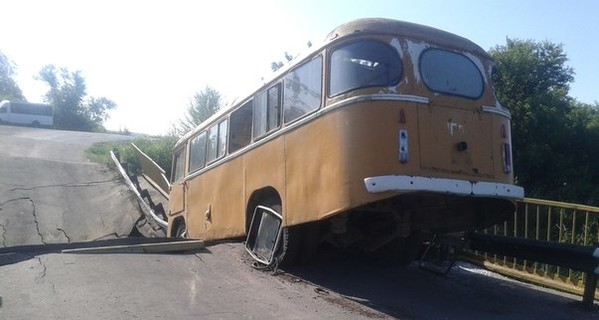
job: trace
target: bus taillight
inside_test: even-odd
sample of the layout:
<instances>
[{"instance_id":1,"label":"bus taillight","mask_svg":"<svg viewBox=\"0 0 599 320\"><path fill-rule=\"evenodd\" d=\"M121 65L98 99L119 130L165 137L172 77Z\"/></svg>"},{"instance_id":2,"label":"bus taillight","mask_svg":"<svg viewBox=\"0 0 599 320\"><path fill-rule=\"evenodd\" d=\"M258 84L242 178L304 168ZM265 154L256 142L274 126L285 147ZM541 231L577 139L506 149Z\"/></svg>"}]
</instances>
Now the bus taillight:
<instances>
[{"instance_id":1,"label":"bus taillight","mask_svg":"<svg viewBox=\"0 0 599 320\"><path fill-rule=\"evenodd\" d=\"M504 171L506 174L511 172L512 170L511 148L511 147L509 143L504 143L503 146L503 157Z\"/></svg>"}]
</instances>

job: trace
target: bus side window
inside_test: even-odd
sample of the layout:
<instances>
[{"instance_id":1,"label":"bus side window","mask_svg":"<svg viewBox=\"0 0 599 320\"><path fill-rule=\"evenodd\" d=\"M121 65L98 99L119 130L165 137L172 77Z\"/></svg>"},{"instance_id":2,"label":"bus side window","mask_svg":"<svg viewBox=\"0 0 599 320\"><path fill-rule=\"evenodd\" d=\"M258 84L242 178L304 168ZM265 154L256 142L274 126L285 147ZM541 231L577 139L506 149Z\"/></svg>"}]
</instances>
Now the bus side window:
<instances>
[{"instance_id":1,"label":"bus side window","mask_svg":"<svg viewBox=\"0 0 599 320\"><path fill-rule=\"evenodd\" d=\"M280 99L280 86L276 85L268 90L267 94L268 96L267 109L268 107L268 131L269 131L278 127L280 123L280 112L281 108Z\"/></svg>"},{"instance_id":2,"label":"bus side window","mask_svg":"<svg viewBox=\"0 0 599 320\"><path fill-rule=\"evenodd\" d=\"M250 144L251 140L253 102L251 99L241 107L231 113L230 120L229 152L232 153Z\"/></svg>"},{"instance_id":3,"label":"bus side window","mask_svg":"<svg viewBox=\"0 0 599 320\"><path fill-rule=\"evenodd\" d=\"M322 56L318 57L307 63L297 68L284 77L285 86L284 95L284 122L288 123L320 108L321 104L322 84Z\"/></svg>"},{"instance_id":4,"label":"bus side window","mask_svg":"<svg viewBox=\"0 0 599 320\"><path fill-rule=\"evenodd\" d=\"M208 137L207 158L207 163L211 162L217 158L218 129L218 125L216 124L211 126L208 130Z\"/></svg>"},{"instance_id":5,"label":"bus side window","mask_svg":"<svg viewBox=\"0 0 599 320\"><path fill-rule=\"evenodd\" d=\"M255 139L262 137L267 133L279 127L280 125L280 111L281 107L280 98L280 84L276 84L276 85L257 95L254 100L254 116L253 114L254 121L253 134Z\"/></svg>"},{"instance_id":6,"label":"bus side window","mask_svg":"<svg viewBox=\"0 0 599 320\"><path fill-rule=\"evenodd\" d=\"M191 139L190 146L190 156L189 163L190 161L189 167L190 173L203 168L206 163L206 147L207 135L205 131L197 136Z\"/></svg>"},{"instance_id":7,"label":"bus side window","mask_svg":"<svg viewBox=\"0 0 599 320\"><path fill-rule=\"evenodd\" d=\"M227 142L228 128L228 122L226 118L225 120L221 121L218 126L219 128L218 141L217 154L217 158L219 158L225 155L226 151Z\"/></svg>"},{"instance_id":8,"label":"bus side window","mask_svg":"<svg viewBox=\"0 0 599 320\"><path fill-rule=\"evenodd\" d=\"M208 136L207 159L207 164L225 155L226 149L226 145L227 131L228 125L227 118L219 123L211 126L208 130Z\"/></svg>"}]
</instances>

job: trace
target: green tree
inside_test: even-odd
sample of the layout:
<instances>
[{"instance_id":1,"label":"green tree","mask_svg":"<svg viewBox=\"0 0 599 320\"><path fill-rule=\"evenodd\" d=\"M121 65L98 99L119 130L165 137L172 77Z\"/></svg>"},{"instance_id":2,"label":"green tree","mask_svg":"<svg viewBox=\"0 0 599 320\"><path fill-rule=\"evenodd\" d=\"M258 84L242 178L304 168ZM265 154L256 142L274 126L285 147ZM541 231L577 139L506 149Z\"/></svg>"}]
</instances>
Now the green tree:
<instances>
[{"instance_id":1,"label":"green tree","mask_svg":"<svg viewBox=\"0 0 599 320\"><path fill-rule=\"evenodd\" d=\"M207 119L218 111L222 106L222 98L220 93L216 90L208 86L200 92L195 94L190 102L186 113L183 119L179 120L178 124L171 129L170 135L180 136L188 132Z\"/></svg>"},{"instance_id":2,"label":"green tree","mask_svg":"<svg viewBox=\"0 0 599 320\"><path fill-rule=\"evenodd\" d=\"M85 80L79 71L72 72L65 68L58 68L53 65L46 65L40 71L37 78L49 85L49 90L45 96L45 102L55 107L55 117L54 121L55 127L61 129L85 131L104 131L103 123L108 117L108 111L116 108L116 104L112 101L104 97L87 97L87 91Z\"/></svg>"},{"instance_id":3,"label":"green tree","mask_svg":"<svg viewBox=\"0 0 599 320\"><path fill-rule=\"evenodd\" d=\"M591 155L595 154L599 145L594 146L589 143L596 133L592 124L599 120L596 107L579 103L568 95L569 87L574 78L574 70L565 64L568 60L561 44L556 44L546 41L508 39L506 45L496 46L490 50L490 54L497 63L494 84L498 98L512 112L512 134L515 175L517 182L526 189L527 196L549 198L557 200L590 202L592 197L590 190L591 183L599 176L599 169L590 163Z\"/></svg>"},{"instance_id":4,"label":"green tree","mask_svg":"<svg viewBox=\"0 0 599 320\"><path fill-rule=\"evenodd\" d=\"M0 101L3 100L24 101L26 100L17 84L13 78L16 69L15 65L5 54L0 51Z\"/></svg>"},{"instance_id":5,"label":"green tree","mask_svg":"<svg viewBox=\"0 0 599 320\"><path fill-rule=\"evenodd\" d=\"M599 184L599 160L599 103L592 105L573 101L572 107L565 121L566 125L565 131L566 141L563 147L563 152L569 155L568 160L560 169L561 174L561 178L564 182L559 190L559 194L555 198L559 200L562 199L570 201L586 203L595 205L599 204L599 190L597 187Z\"/></svg>"}]
</instances>

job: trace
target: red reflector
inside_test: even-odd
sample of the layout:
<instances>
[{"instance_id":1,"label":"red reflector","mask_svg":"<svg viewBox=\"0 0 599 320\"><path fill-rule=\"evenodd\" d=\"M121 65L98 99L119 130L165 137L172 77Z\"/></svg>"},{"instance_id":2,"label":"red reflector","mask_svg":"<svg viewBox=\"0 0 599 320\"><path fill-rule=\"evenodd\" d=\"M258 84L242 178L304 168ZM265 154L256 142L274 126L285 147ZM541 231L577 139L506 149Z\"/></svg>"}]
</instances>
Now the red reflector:
<instances>
[{"instance_id":1,"label":"red reflector","mask_svg":"<svg viewBox=\"0 0 599 320\"><path fill-rule=\"evenodd\" d=\"M405 124L406 122L406 118L405 114L404 109L401 109L399 115L399 123L401 124Z\"/></svg>"},{"instance_id":2,"label":"red reflector","mask_svg":"<svg viewBox=\"0 0 599 320\"><path fill-rule=\"evenodd\" d=\"M500 134L502 138L506 138L507 136L507 131L505 125L502 125L501 127Z\"/></svg>"}]
</instances>

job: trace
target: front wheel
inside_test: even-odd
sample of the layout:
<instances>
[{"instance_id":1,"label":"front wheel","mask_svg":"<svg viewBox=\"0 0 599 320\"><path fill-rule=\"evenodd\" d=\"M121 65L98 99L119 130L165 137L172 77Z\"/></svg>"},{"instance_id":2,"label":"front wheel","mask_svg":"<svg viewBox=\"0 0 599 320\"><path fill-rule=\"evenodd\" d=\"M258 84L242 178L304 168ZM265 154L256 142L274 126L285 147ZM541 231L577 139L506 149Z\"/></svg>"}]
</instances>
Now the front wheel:
<instances>
[{"instance_id":1,"label":"front wheel","mask_svg":"<svg viewBox=\"0 0 599 320\"><path fill-rule=\"evenodd\" d=\"M174 237L177 238L182 239L186 238L186 227L185 223L182 222L177 225L177 226L174 233Z\"/></svg>"}]
</instances>

